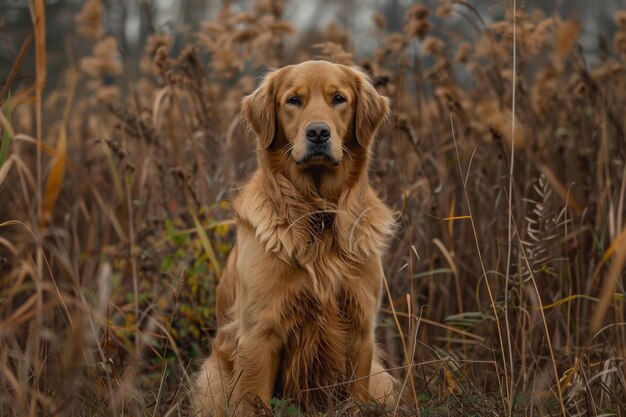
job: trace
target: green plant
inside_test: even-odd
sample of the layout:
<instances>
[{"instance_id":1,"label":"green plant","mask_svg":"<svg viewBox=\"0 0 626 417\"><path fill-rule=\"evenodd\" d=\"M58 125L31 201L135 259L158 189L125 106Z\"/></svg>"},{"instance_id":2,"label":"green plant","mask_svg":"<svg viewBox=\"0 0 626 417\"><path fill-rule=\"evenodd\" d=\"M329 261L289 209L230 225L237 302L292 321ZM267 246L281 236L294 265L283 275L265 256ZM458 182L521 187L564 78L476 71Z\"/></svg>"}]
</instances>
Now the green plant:
<instances>
[{"instance_id":1,"label":"green plant","mask_svg":"<svg viewBox=\"0 0 626 417\"><path fill-rule=\"evenodd\" d=\"M270 398L269 403L272 407L274 417L291 417L299 415L298 408L292 403L290 399Z\"/></svg>"}]
</instances>

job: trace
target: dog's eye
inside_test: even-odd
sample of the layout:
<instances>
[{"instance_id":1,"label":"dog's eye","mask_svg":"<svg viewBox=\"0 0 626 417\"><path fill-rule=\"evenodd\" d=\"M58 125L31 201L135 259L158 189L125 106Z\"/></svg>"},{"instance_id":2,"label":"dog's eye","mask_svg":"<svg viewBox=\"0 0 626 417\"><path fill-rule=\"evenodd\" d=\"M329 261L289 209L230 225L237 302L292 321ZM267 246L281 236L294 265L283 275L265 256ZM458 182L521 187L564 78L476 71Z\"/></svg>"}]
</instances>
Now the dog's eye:
<instances>
[{"instance_id":1,"label":"dog's eye","mask_svg":"<svg viewBox=\"0 0 626 417\"><path fill-rule=\"evenodd\" d=\"M333 103L333 105L337 105L343 103L347 101L345 97L341 95L338 94L334 96L332 101Z\"/></svg>"},{"instance_id":2,"label":"dog's eye","mask_svg":"<svg viewBox=\"0 0 626 417\"><path fill-rule=\"evenodd\" d=\"M300 98L297 96L291 96L287 99L287 103L292 105L296 105L296 106L301 104Z\"/></svg>"}]
</instances>

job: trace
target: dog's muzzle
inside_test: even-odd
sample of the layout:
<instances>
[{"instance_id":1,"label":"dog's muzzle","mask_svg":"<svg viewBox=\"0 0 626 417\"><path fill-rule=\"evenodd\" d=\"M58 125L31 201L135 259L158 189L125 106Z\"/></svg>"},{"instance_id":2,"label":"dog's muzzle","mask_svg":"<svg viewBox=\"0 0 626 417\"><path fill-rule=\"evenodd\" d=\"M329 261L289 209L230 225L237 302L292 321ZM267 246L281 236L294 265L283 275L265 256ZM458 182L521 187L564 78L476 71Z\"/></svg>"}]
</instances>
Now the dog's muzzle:
<instances>
[{"instance_id":1,"label":"dog's muzzle","mask_svg":"<svg viewBox=\"0 0 626 417\"><path fill-rule=\"evenodd\" d=\"M306 162L316 164L316 163L325 164L331 163L337 165L340 163L332 157L330 142L331 144L331 131L329 125L323 122L313 122L307 126L306 131L307 144L306 148L306 152L303 158L299 163L304 163Z\"/></svg>"}]
</instances>

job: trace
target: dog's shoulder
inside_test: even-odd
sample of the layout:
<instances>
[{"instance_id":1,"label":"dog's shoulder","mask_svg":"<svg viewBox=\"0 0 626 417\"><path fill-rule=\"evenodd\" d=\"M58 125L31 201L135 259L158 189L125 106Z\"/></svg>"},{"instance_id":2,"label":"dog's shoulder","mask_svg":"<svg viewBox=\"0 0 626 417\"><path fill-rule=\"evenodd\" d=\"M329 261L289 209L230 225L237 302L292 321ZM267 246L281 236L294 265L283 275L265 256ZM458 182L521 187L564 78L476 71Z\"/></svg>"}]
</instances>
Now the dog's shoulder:
<instances>
[{"instance_id":1,"label":"dog's shoulder","mask_svg":"<svg viewBox=\"0 0 626 417\"><path fill-rule=\"evenodd\" d=\"M339 202L341 209L337 212L335 224L336 235L340 246L348 253L361 258L382 255L387 245L389 238L393 235L396 225L393 212L381 199L369 184L365 183L362 187L352 190L345 194Z\"/></svg>"}]
</instances>

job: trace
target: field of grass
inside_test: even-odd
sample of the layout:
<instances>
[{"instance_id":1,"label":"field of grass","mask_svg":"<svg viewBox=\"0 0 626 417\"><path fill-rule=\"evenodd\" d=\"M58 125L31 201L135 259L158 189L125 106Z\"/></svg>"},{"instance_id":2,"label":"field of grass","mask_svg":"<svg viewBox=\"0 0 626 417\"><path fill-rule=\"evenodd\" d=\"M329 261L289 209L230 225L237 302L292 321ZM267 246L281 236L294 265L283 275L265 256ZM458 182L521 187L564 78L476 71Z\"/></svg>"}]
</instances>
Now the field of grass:
<instances>
[{"instance_id":1,"label":"field of grass","mask_svg":"<svg viewBox=\"0 0 626 417\"><path fill-rule=\"evenodd\" d=\"M626 407L626 61L626 10L615 14L609 38L600 37L590 65L579 41L586 32L585 21L502 2L500 19L489 23L468 2L451 0L429 8L417 4L405 9L402 31L389 31L383 14L373 14L369 41L377 46L368 56L354 55L356 40L337 24L316 35L300 34L294 23L282 19L285 5L279 0L257 0L243 13L226 5L217 19L172 35L150 34L140 62L128 62L102 25L103 4L97 0L87 0L68 33L66 66L55 80L47 78L46 1L31 0L32 31L17 48L13 66L0 89L0 416L193 416L188 397L190 383L215 331L214 289L234 237L229 195L255 166L253 141L239 123L239 103L268 68L315 58L362 66L369 74L380 93L392 98L393 116L377 138L370 178L397 214L399 226L385 259L386 287L377 335L393 374L402 382L402 402L396 411L365 404L338 404L330 415L394 416L626 416ZM284 416L298 413L286 400L275 400L274 415ZM22 64L28 56L35 56L35 73L23 74Z\"/></svg>"}]
</instances>

